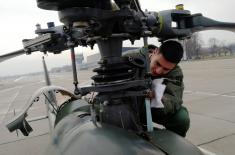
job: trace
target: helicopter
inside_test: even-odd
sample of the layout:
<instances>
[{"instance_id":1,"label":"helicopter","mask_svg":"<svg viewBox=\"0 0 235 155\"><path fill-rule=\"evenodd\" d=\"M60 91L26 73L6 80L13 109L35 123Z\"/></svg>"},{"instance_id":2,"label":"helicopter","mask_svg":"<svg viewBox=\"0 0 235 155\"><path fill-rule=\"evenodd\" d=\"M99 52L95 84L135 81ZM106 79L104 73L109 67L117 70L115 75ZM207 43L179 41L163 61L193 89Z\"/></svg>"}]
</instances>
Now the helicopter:
<instances>
[{"instance_id":1,"label":"helicopter","mask_svg":"<svg viewBox=\"0 0 235 155\"><path fill-rule=\"evenodd\" d=\"M57 86L50 86L50 82L47 70L44 63L45 77L48 86L40 89L35 93L26 105L22 113L17 116L7 124L7 128L11 131L20 130L26 137L33 130L26 119L28 109L37 101L39 96L42 94L47 98L46 102L50 127L51 131L53 131L52 144L49 148L47 154L158 154L203 154L198 149L189 142L178 136L166 130L159 130L152 127L151 121L147 121L147 130L144 130L139 123L134 111L130 110L130 104L141 104L141 98L146 97L146 90L150 88L151 84L151 80L144 66L148 64L148 60L134 59L126 59L121 57L122 41L128 39L132 42L143 37L147 46L146 37L157 37L162 41L173 38L184 39L188 38L192 33L204 30L213 29L223 29L234 31L235 23L228 23L218 22L202 16L201 14L192 14L182 8L157 12L142 12L138 0L115 0L116 5L114 9L109 0L77 1L73 0L67 1L61 1L37 0L38 7L43 9L59 11L59 19L65 24L61 26L56 26L52 23L48 23L48 29L41 29L39 24L35 32L39 36L35 38L23 40L24 49L0 56L0 61L4 61L10 58L23 54L30 54L37 51L54 53L57 54L70 48L72 57L74 84L75 88L73 92ZM98 44L100 50L101 58L99 63L100 67L94 70L98 74L93 77L94 85L87 87L78 87L78 83L75 63L74 59L74 47L79 46L89 46L93 48L94 44ZM70 99L58 107L54 96L57 92L70 97ZM81 98L92 92L97 92L96 96L87 101ZM124 116L118 116L115 112L118 107L122 112ZM173 28L171 22L176 22L178 26ZM146 112L147 116L152 115Z\"/></svg>"}]
</instances>

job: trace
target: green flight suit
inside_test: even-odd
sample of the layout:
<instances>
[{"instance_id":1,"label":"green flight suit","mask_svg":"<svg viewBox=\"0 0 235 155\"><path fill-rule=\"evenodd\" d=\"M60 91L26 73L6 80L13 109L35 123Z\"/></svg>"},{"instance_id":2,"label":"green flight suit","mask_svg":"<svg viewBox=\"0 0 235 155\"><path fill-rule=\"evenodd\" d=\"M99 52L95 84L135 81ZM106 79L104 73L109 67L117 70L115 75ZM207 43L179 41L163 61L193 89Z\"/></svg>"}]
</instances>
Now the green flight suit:
<instances>
[{"instance_id":1,"label":"green flight suit","mask_svg":"<svg viewBox=\"0 0 235 155\"><path fill-rule=\"evenodd\" d=\"M183 106L182 107L183 99L182 101L183 95L184 86L183 81L183 74L181 68L177 65L176 67L167 74L161 77L154 77L153 75L152 79L159 78L164 78L163 84L165 84L166 88L163 95L162 102L164 106L164 108L151 108L153 122L155 122L162 125L167 129L172 131L184 137L185 137L190 125L190 121L189 116L187 109ZM141 49L134 51L130 51L126 52L123 56L140 56L145 57L145 54L146 48L141 48Z\"/></svg>"}]
</instances>

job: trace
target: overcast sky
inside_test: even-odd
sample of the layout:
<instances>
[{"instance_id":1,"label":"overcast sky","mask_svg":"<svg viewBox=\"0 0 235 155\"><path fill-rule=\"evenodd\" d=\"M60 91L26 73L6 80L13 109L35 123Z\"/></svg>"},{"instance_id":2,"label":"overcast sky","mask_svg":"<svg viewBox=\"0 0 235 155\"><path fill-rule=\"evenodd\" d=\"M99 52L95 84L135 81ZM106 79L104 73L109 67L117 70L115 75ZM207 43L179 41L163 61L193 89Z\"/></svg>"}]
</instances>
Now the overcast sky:
<instances>
[{"instance_id":1,"label":"overcast sky","mask_svg":"<svg viewBox=\"0 0 235 155\"><path fill-rule=\"evenodd\" d=\"M36 5L36 0L0 0L0 55L9 52L23 48L22 47L22 39L32 38L35 37L34 32L36 23L40 23L44 27L46 27L46 23L50 21L55 22L56 26L60 24L57 17L57 13L53 11L49 11L38 9ZM202 13L204 16L215 19L220 21L235 22L235 1L233 0L166 0L140 0L141 4L143 10L147 9L150 11L158 11L170 9L174 8L176 4L184 4L185 9L189 10L193 13ZM42 70L41 58L42 54L37 54L35 53L29 56L23 56L4 62L0 64L0 76L19 74ZM231 32L221 31L209 31L201 33L202 37L206 44L209 37L214 37L226 43L235 42L235 34ZM68 52L64 52L63 54L59 55L49 55L46 60L49 68L70 64L70 57ZM77 48L76 51L78 53L83 51L85 55L89 55L93 53L98 52L96 48L93 52L88 48ZM136 42L135 46L141 46L142 42L138 41L140 42ZM149 41L156 42L156 39Z\"/></svg>"}]
</instances>

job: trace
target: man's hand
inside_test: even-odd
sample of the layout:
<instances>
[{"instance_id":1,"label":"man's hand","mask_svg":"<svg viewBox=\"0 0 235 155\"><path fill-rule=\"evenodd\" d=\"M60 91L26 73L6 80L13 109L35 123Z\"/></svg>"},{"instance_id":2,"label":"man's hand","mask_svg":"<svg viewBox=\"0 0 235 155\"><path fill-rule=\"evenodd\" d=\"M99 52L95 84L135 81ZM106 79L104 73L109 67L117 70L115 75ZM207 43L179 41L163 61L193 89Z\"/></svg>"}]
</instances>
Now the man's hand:
<instances>
[{"instance_id":1,"label":"man's hand","mask_svg":"<svg viewBox=\"0 0 235 155\"><path fill-rule=\"evenodd\" d=\"M155 98L155 94L154 90L147 90L146 93L146 97L151 99L154 98Z\"/></svg>"}]
</instances>

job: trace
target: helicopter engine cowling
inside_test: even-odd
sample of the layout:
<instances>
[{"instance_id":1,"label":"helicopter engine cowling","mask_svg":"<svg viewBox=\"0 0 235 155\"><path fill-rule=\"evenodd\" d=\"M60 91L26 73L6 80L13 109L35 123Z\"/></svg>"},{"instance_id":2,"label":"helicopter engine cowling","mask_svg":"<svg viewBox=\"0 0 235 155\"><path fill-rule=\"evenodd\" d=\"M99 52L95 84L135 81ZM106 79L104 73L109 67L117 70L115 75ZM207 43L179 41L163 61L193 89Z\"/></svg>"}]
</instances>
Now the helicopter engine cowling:
<instances>
[{"instance_id":1,"label":"helicopter engine cowling","mask_svg":"<svg viewBox=\"0 0 235 155\"><path fill-rule=\"evenodd\" d=\"M144 138L140 135L135 132L124 129L105 123L101 123L99 122L95 123L92 121L92 117L89 111L90 105L83 100L79 99L71 102L69 102L59 110L63 113L58 113L57 118L57 124L55 124L55 129L52 135L52 141L49 146L46 152L46 155L78 155L76 154L83 155L121 155L119 154L126 155L175 155L173 154L182 155L202 155L202 152L195 146L182 137L179 136L167 130L156 129L151 133L147 136L151 139Z\"/></svg>"}]
</instances>

